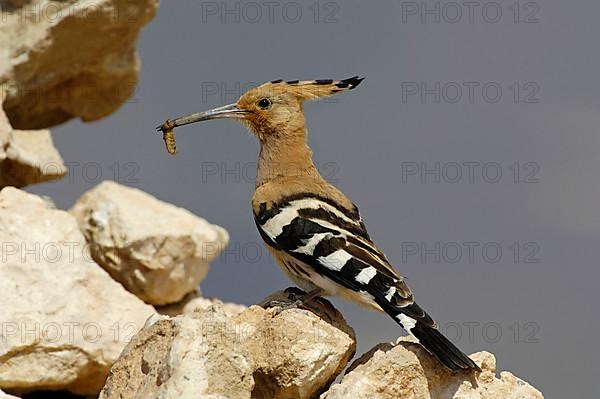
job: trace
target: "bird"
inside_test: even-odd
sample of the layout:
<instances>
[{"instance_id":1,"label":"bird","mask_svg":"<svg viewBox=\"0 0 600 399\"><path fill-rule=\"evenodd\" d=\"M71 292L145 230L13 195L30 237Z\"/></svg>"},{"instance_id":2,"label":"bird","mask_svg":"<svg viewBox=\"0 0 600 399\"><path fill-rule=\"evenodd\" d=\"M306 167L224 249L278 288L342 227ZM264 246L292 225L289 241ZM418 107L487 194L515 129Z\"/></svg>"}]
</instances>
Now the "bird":
<instances>
[{"instance_id":1,"label":"bird","mask_svg":"<svg viewBox=\"0 0 600 399\"><path fill-rule=\"evenodd\" d=\"M354 89L365 79L356 76L345 79L293 80L274 80L252 88L242 94L235 103L169 120L156 129L170 135L175 127L215 119L234 119L244 124L260 143L259 158L252 205L254 220L259 233L276 262L291 279L306 292L301 301L306 301L315 297L336 295L388 315L452 372L465 371L481 371L477 364L460 350L440 332L438 325L427 312L416 303L412 292L405 281L371 239L356 205L320 174L312 159L312 151L308 144L303 102L310 100L316 100Z\"/></svg>"}]
</instances>

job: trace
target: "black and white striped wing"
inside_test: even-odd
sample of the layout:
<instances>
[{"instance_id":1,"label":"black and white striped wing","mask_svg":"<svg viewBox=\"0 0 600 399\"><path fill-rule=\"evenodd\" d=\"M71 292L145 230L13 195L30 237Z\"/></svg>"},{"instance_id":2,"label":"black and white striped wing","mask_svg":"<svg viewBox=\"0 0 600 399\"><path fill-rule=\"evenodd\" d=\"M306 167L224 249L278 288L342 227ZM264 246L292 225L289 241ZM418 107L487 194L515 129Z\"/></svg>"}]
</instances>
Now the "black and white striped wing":
<instances>
[{"instance_id":1,"label":"black and white striped wing","mask_svg":"<svg viewBox=\"0 0 600 399\"><path fill-rule=\"evenodd\" d=\"M481 370L470 358L463 353L438 330L435 322L413 299L411 291L370 239L356 209L349 211L324 198L308 195L302 198L294 197L268 208L265 203L261 204L255 220L261 235L268 245L312 269L309 274L313 284L319 286L317 279L322 283L322 278L335 283L345 291L354 294L346 296L382 309L406 330L418 339L421 344L451 370Z\"/></svg>"},{"instance_id":2,"label":"black and white striped wing","mask_svg":"<svg viewBox=\"0 0 600 399\"><path fill-rule=\"evenodd\" d=\"M268 245L313 268L315 273L357 293L361 297L372 301L384 311L396 319L406 330L410 330L418 320L432 327L436 324L413 300L412 293L403 280L390 265L385 257L371 241L365 228L356 210L350 212L322 198L310 197L283 202L268 209L265 204L261 204L259 214L254 218L261 235Z\"/></svg>"}]
</instances>

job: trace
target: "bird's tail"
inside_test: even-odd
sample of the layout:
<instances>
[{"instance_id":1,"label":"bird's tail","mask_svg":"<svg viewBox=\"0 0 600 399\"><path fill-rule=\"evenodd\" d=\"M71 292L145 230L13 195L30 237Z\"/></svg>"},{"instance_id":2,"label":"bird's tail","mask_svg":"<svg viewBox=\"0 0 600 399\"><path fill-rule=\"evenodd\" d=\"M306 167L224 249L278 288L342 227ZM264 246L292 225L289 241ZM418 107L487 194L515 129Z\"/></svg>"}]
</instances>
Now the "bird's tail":
<instances>
[{"instance_id":1,"label":"bird's tail","mask_svg":"<svg viewBox=\"0 0 600 399\"><path fill-rule=\"evenodd\" d=\"M385 309L404 329L418 339L419 343L449 369L455 372L463 370L471 370L482 371L477 364L459 349L438 330L436 324L426 312L416 303L409 304L411 305L393 309L389 308Z\"/></svg>"},{"instance_id":2,"label":"bird's tail","mask_svg":"<svg viewBox=\"0 0 600 399\"><path fill-rule=\"evenodd\" d=\"M470 370L482 371L477 364L459 349L436 328L417 321L415 325L409 332L415 336L424 347L444 364L445 366L453 371Z\"/></svg>"}]
</instances>

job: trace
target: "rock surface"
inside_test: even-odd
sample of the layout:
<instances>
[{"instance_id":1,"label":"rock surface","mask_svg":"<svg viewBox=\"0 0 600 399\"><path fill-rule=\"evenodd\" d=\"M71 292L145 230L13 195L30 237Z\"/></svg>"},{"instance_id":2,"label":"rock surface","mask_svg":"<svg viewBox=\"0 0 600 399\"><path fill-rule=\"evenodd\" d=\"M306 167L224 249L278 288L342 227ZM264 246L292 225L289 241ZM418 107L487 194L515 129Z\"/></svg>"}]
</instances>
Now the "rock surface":
<instances>
[{"instance_id":1,"label":"rock surface","mask_svg":"<svg viewBox=\"0 0 600 399\"><path fill-rule=\"evenodd\" d=\"M22 1L8 0L2 2L2 23L0 27L0 83L2 92L6 94L5 109L13 125L20 129L36 129L50 127L77 116L86 121L92 121L110 114L135 93L138 73L140 64L134 46L141 28L154 17L159 0L99 0L61 1L43 0Z\"/></svg>"},{"instance_id":2,"label":"rock surface","mask_svg":"<svg viewBox=\"0 0 600 399\"><path fill-rule=\"evenodd\" d=\"M353 362L340 383L333 385L328 392L322 395L321 399L345 399L349 398L362 399L392 399L403 398L426 399L543 399L542 394L532 386L508 372L501 372L500 378L496 378L496 361L494 356L487 352L479 352L470 356L481 368L483 372L477 375L472 373L461 373L453 374L447 370L420 346L409 338L401 338L397 345L379 344L361 357Z\"/></svg>"},{"instance_id":3,"label":"rock surface","mask_svg":"<svg viewBox=\"0 0 600 399\"><path fill-rule=\"evenodd\" d=\"M212 224L184 209L161 201L137 189L127 187L106 180L82 196L70 211L76 218L88 242L94 259L130 291L148 303L162 305L180 302L188 293L193 292L208 272L208 263L218 255L228 242L228 233L222 228Z\"/></svg>"},{"instance_id":4,"label":"rock surface","mask_svg":"<svg viewBox=\"0 0 600 399\"><path fill-rule=\"evenodd\" d=\"M66 168L60 155L54 147L49 130L14 130L10 124L5 114L2 110L0 100L0 188L10 185L20 187L36 183L56 180L63 177L66 173Z\"/></svg>"},{"instance_id":5,"label":"rock surface","mask_svg":"<svg viewBox=\"0 0 600 399\"><path fill-rule=\"evenodd\" d=\"M8 186L0 192L0 258L0 322L0 389L21 392L45 389L55 390L61 389L80 394L95 395L101 390L110 368L130 338L142 327L149 316L155 314L154 309L128 292L93 261L86 252L86 243L74 218L66 212L54 209L43 199Z\"/></svg>"},{"instance_id":6,"label":"rock surface","mask_svg":"<svg viewBox=\"0 0 600 399\"><path fill-rule=\"evenodd\" d=\"M221 308L227 316L231 317L236 315L247 309L247 306L241 304L225 302L215 298L208 298L202 297L200 291L198 290L185 296L182 301L174 304L161 306L155 306L155 308L159 314L171 316L173 317L182 314L188 314L193 312L198 309L208 309L213 306L217 306Z\"/></svg>"},{"instance_id":7,"label":"rock surface","mask_svg":"<svg viewBox=\"0 0 600 399\"><path fill-rule=\"evenodd\" d=\"M309 398L323 391L345 366L355 351L354 333L337 311L325 300L312 301L310 308L316 310L268 308L253 306L230 318L220 305L171 318L163 316L140 332L126 348L111 370L111 374L100 396L101 399L120 398L247 398Z\"/></svg>"}]
</instances>

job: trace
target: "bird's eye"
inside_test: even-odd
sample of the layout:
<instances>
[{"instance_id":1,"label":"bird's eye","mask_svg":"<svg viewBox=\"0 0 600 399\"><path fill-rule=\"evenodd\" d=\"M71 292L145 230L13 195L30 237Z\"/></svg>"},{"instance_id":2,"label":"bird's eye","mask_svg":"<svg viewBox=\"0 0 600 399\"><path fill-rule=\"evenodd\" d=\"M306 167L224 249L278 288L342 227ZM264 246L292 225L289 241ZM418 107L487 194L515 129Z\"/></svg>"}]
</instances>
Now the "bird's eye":
<instances>
[{"instance_id":1,"label":"bird's eye","mask_svg":"<svg viewBox=\"0 0 600 399\"><path fill-rule=\"evenodd\" d=\"M259 99L258 103L257 103L260 108L264 109L268 109L271 105L272 104L270 100L268 98L264 98L260 100Z\"/></svg>"}]
</instances>

